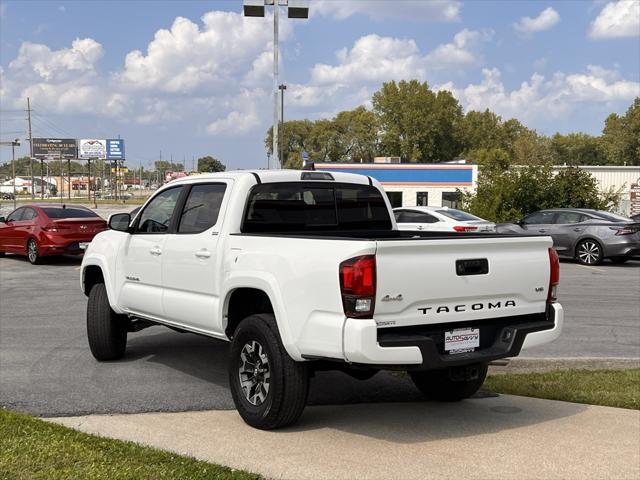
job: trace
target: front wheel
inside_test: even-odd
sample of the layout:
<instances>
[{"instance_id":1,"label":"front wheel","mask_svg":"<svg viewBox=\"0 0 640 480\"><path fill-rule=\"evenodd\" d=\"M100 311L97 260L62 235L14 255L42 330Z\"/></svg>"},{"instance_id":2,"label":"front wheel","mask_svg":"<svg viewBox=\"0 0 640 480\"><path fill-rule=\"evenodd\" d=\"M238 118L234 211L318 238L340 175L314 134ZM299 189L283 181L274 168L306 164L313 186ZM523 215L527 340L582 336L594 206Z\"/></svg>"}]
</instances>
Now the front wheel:
<instances>
[{"instance_id":1,"label":"front wheel","mask_svg":"<svg viewBox=\"0 0 640 480\"><path fill-rule=\"evenodd\" d=\"M235 332L231 345L229 368L229 382L234 403L240 415L247 424L259 429L268 430L287 426L297 421L306 406L308 390L308 370L305 364L291 360L282 344L274 316L269 314L256 314L248 317L241 322Z\"/></svg>"},{"instance_id":2,"label":"front wheel","mask_svg":"<svg viewBox=\"0 0 640 480\"><path fill-rule=\"evenodd\" d=\"M123 357L126 349L128 319L121 315L116 314L110 307L105 285L101 283L94 285L90 292L87 308L87 335L90 349L94 357L100 361L107 361L119 359Z\"/></svg>"},{"instance_id":3,"label":"front wheel","mask_svg":"<svg viewBox=\"0 0 640 480\"><path fill-rule=\"evenodd\" d=\"M586 265L597 265L603 262L603 250L600 244L596 240L588 239L580 242L576 248L576 260L580 263Z\"/></svg>"},{"instance_id":4,"label":"front wheel","mask_svg":"<svg viewBox=\"0 0 640 480\"><path fill-rule=\"evenodd\" d=\"M488 368L488 364L478 364L462 367L458 367L454 369L448 369L429 371L409 372L412 379L417 388L429 399L438 401L451 402L459 401L470 397L477 392L484 382L487 374Z\"/></svg>"},{"instance_id":5,"label":"front wheel","mask_svg":"<svg viewBox=\"0 0 640 480\"><path fill-rule=\"evenodd\" d=\"M37 242L32 237L27 243L27 255L28 259L31 264L36 265L40 263L41 256L40 258Z\"/></svg>"}]
</instances>

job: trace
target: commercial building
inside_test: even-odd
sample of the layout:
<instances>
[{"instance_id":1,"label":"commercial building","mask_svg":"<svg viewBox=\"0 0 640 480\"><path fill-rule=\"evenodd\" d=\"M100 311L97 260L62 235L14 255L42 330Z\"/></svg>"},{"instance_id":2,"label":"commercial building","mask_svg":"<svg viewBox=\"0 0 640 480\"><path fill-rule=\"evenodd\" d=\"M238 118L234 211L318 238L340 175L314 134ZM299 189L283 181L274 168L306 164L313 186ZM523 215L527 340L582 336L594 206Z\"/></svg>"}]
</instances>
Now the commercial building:
<instances>
[{"instance_id":1,"label":"commercial building","mask_svg":"<svg viewBox=\"0 0 640 480\"><path fill-rule=\"evenodd\" d=\"M460 192L474 192L477 182L478 166L471 164L441 163L433 164L408 164L375 162L363 164L314 163L316 170L335 171L362 174L376 179L383 185L393 207L406 206L440 206L457 207L460 200Z\"/></svg>"}]
</instances>

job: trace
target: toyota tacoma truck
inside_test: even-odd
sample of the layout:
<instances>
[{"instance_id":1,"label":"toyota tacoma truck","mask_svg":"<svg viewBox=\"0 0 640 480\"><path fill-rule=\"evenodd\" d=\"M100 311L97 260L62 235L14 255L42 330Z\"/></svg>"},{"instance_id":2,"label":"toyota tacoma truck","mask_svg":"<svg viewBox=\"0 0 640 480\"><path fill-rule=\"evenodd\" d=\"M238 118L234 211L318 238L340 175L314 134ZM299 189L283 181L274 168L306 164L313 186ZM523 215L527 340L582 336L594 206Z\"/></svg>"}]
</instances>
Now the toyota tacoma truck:
<instances>
[{"instance_id":1,"label":"toyota tacoma truck","mask_svg":"<svg viewBox=\"0 0 640 480\"><path fill-rule=\"evenodd\" d=\"M178 179L160 188L134 216L119 213L110 217L108 230L97 235L87 248L81 267L81 286L87 298L87 338L93 355L99 362L120 359L125 353L128 334L156 324L231 342L228 369L230 389L239 414L250 426L270 430L296 422L305 407L310 376L317 370L337 369L363 380L383 369L407 371L418 389L431 400L456 401L472 396L484 382L489 361L517 356L522 349L553 341L561 332L564 310L555 300L560 268L550 237L448 232L420 232L398 231L389 201L378 181L366 176L335 172L282 170L225 172Z\"/></svg>"}]
</instances>

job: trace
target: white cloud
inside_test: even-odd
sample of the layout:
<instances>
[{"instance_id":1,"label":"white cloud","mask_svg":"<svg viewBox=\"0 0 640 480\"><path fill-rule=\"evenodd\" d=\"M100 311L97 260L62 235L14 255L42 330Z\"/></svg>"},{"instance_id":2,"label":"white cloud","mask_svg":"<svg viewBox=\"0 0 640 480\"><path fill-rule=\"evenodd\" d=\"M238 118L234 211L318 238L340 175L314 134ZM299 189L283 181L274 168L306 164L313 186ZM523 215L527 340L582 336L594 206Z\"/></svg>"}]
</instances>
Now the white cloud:
<instances>
[{"instance_id":1,"label":"white cloud","mask_svg":"<svg viewBox=\"0 0 640 480\"><path fill-rule=\"evenodd\" d=\"M148 46L146 54L138 50L132 51L126 56L124 70L118 76L123 85L136 89L157 90L173 93L186 94L196 92L214 91L229 87L229 82L236 82L237 77L246 71L246 67L268 48L272 35L262 19L246 18L239 13L215 11L204 15L202 19L204 25L202 29L195 23L188 19L181 17L176 18L169 30L165 29L158 30Z\"/></svg>"},{"instance_id":2,"label":"white cloud","mask_svg":"<svg viewBox=\"0 0 640 480\"><path fill-rule=\"evenodd\" d=\"M391 18L407 20L454 21L458 20L462 2L458 0L387 0L383 1L377 0L314 0L311 11L312 14L328 15L338 19L345 19L356 14L364 14L376 20L385 20Z\"/></svg>"},{"instance_id":3,"label":"white cloud","mask_svg":"<svg viewBox=\"0 0 640 480\"><path fill-rule=\"evenodd\" d=\"M478 48L481 42L489 41L493 36L494 32L491 30L475 31L464 29L456 34L451 43L443 44L437 47L425 57L426 62L429 70L441 70L472 65L477 63L480 59Z\"/></svg>"},{"instance_id":4,"label":"white cloud","mask_svg":"<svg viewBox=\"0 0 640 480\"><path fill-rule=\"evenodd\" d=\"M18 56L9 65L9 69L16 75L24 79L39 80L48 82L61 80L94 73L97 61L102 57L104 52L101 44L90 38L73 40L71 47L53 51L47 45L24 42L19 49Z\"/></svg>"},{"instance_id":5,"label":"white cloud","mask_svg":"<svg viewBox=\"0 0 640 480\"><path fill-rule=\"evenodd\" d=\"M533 74L529 80L522 82L518 88L509 90L504 86L499 69L483 69L483 79L480 83L468 85L462 88L457 88L450 82L438 88L452 91L468 110L483 110L488 108L507 118L515 117L526 122L548 121L549 117L562 117L587 105L599 104L606 105L608 109L613 102L630 102L640 94L640 82L631 81L620 79L618 72L597 66L589 66L585 73L557 73L548 79L539 74Z\"/></svg>"},{"instance_id":6,"label":"white cloud","mask_svg":"<svg viewBox=\"0 0 640 480\"><path fill-rule=\"evenodd\" d=\"M640 2L637 0L619 0L621 1L607 3L596 18L591 25L590 36L594 38L640 37Z\"/></svg>"},{"instance_id":7,"label":"white cloud","mask_svg":"<svg viewBox=\"0 0 640 480\"><path fill-rule=\"evenodd\" d=\"M514 28L519 32L525 35L530 35L534 33L550 29L560 21L560 16L556 10L551 7L549 7L544 10L536 17L523 17L517 22L513 24Z\"/></svg>"},{"instance_id":8,"label":"white cloud","mask_svg":"<svg viewBox=\"0 0 640 480\"><path fill-rule=\"evenodd\" d=\"M359 85L363 83L380 83L384 81L416 78L424 81L430 72L442 70L463 68L477 63L480 57L478 49L481 42L489 40L494 32L488 31L479 32L465 29L456 34L452 42L437 46L432 52L422 56L414 40L380 36L375 34L366 35L358 39L350 50L340 49L336 54L338 65L316 64L311 71L311 83L318 85Z\"/></svg>"}]
</instances>

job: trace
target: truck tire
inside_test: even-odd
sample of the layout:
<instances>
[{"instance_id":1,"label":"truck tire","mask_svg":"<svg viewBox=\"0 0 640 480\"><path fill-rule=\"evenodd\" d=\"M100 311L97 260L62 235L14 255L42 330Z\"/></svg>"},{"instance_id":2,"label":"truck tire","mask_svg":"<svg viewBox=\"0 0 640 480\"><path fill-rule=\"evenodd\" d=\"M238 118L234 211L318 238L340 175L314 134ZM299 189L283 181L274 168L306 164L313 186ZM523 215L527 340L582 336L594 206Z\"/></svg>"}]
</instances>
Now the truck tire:
<instances>
[{"instance_id":1,"label":"truck tire","mask_svg":"<svg viewBox=\"0 0 640 480\"><path fill-rule=\"evenodd\" d=\"M128 319L124 316L118 315L111 309L107 295L106 288L103 283L96 283L90 291L87 308L87 336L91 352L97 361L105 361L116 360L122 358L125 352L127 339L127 327Z\"/></svg>"},{"instance_id":2,"label":"truck tire","mask_svg":"<svg viewBox=\"0 0 640 480\"><path fill-rule=\"evenodd\" d=\"M241 321L235 332L231 343L229 369L229 382L234 402L239 414L246 423L258 429L267 430L279 428L292 424L298 420L306 405L309 379L307 366L290 358L282 344L274 316L270 314L254 314Z\"/></svg>"},{"instance_id":3,"label":"truck tire","mask_svg":"<svg viewBox=\"0 0 640 480\"><path fill-rule=\"evenodd\" d=\"M488 369L488 364L478 364L463 367L465 374L465 379L457 379L450 369L430 371L409 372L412 379L417 388L429 399L438 401L449 402L456 402L470 397L477 392L484 382Z\"/></svg>"}]
</instances>

